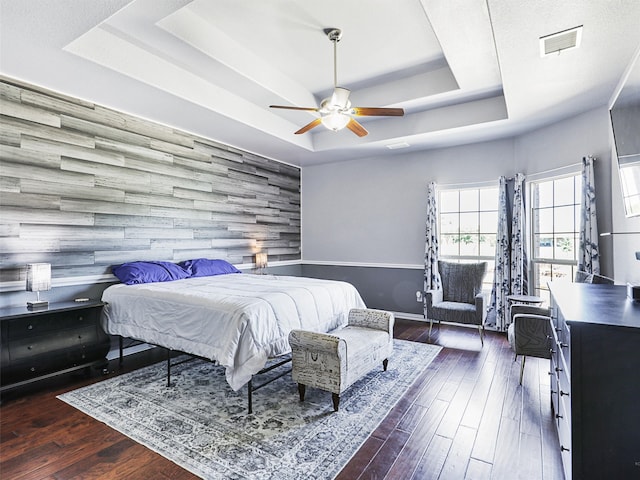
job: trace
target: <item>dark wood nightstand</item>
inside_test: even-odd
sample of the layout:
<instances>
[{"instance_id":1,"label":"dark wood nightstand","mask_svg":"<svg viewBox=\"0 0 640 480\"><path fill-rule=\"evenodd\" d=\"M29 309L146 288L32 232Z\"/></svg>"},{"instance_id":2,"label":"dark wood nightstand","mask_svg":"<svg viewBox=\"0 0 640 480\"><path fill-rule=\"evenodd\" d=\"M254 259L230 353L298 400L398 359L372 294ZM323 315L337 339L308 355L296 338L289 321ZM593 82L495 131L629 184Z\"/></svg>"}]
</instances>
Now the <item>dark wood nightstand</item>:
<instances>
[{"instance_id":1,"label":"dark wood nightstand","mask_svg":"<svg viewBox=\"0 0 640 480\"><path fill-rule=\"evenodd\" d=\"M49 307L31 310L26 307L13 307L0 309L0 342L1 346L0 365L0 392L25 385L40 380L79 369L107 366L106 355L110 348L110 339L100 325L100 314L104 303L100 301L72 302L49 303Z\"/></svg>"}]
</instances>

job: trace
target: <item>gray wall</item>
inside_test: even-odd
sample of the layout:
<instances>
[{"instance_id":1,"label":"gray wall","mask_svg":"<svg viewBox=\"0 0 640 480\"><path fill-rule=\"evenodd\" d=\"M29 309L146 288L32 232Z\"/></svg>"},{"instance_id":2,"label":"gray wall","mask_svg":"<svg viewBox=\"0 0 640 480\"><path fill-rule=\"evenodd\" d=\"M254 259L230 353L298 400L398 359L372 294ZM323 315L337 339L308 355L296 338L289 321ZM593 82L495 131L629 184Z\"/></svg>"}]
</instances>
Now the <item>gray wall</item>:
<instances>
[{"instance_id":1,"label":"gray wall","mask_svg":"<svg viewBox=\"0 0 640 480\"><path fill-rule=\"evenodd\" d=\"M300 261L300 169L251 154L139 118L3 77L0 82L1 119L0 154L0 268L3 305L22 304L24 295L5 293L12 290L24 290L25 264L35 262L51 262L54 289L42 295L49 300L74 298L84 292L96 296L90 284L115 280L110 274L110 265L135 260L160 260L179 261L197 257L222 258L236 264L252 264L257 251L266 251L270 262Z\"/></svg>"},{"instance_id":2,"label":"gray wall","mask_svg":"<svg viewBox=\"0 0 640 480\"><path fill-rule=\"evenodd\" d=\"M415 292L422 289L422 277L418 270L423 263L426 210L425 201L427 183L432 180L442 185L453 184L460 185L496 182L500 175L511 176L520 171L532 179L551 177L570 170L579 171L579 163L584 155L596 156L596 185L600 232L611 232L618 199L612 188L611 139L607 107L601 107L550 126L510 139L402 155L390 158L373 158L305 167L302 172L302 247L303 271L331 278L338 278L356 283L369 306L421 315L421 304L415 301ZM614 272L614 260L619 257L632 258L629 251L614 251L612 237L601 237L601 271L622 283L628 281L626 272ZM390 282L381 282L382 277Z\"/></svg>"}]
</instances>

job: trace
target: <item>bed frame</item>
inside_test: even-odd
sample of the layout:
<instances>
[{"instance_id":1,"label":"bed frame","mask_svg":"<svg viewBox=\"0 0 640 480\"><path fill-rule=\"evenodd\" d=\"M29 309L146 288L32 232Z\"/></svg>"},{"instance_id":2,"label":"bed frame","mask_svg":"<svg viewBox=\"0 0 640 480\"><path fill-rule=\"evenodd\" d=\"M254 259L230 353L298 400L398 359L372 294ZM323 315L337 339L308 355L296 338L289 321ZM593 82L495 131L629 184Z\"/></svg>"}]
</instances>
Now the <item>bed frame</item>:
<instances>
[{"instance_id":1,"label":"bed frame","mask_svg":"<svg viewBox=\"0 0 640 480\"><path fill-rule=\"evenodd\" d=\"M291 362L291 357L281 359L270 365L265 367L251 377L247 384L248 414L253 414L253 408L252 403L253 397L253 393L263 387L292 372L291 368L286 369L278 374L274 377L261 383L254 385L254 378L283 366ZM135 339L131 339L132 343L127 346L132 346L144 344L152 345L167 350L166 364L167 370L167 387L171 387L171 367L175 366L198 359L209 362L216 362L211 360L181 351L168 349L168 348ZM119 368L122 369L124 364L124 337L119 336ZM171 359L174 352L187 355L191 358L171 363Z\"/></svg>"}]
</instances>

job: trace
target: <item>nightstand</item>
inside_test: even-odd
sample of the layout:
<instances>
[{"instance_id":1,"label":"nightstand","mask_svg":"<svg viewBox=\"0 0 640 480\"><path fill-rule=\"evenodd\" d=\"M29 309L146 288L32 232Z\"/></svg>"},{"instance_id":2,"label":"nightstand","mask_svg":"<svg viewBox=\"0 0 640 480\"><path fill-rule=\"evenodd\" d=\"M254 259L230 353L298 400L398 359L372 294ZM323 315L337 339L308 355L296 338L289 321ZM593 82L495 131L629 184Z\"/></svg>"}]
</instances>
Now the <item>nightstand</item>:
<instances>
[{"instance_id":1,"label":"nightstand","mask_svg":"<svg viewBox=\"0 0 640 480\"><path fill-rule=\"evenodd\" d=\"M106 355L110 348L110 339L100 325L100 314L104 303L99 301L75 302L50 303L48 307L31 310L26 307L13 307L0 309L0 342L1 346L0 365L0 392L14 388L57 375L85 368L106 366Z\"/></svg>"}]
</instances>

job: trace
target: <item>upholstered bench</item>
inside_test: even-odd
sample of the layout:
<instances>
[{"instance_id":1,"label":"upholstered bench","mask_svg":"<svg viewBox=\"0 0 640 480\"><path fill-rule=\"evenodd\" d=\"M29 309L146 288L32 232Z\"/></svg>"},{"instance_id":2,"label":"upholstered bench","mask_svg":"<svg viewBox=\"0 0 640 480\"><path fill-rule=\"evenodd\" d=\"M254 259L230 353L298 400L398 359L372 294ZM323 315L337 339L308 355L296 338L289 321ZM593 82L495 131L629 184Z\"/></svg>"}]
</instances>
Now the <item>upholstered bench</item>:
<instances>
[{"instance_id":1,"label":"upholstered bench","mask_svg":"<svg viewBox=\"0 0 640 480\"><path fill-rule=\"evenodd\" d=\"M348 316L348 324L343 328L327 333L323 333L300 330L290 331L289 340L292 350L292 376L294 381L298 383L300 401L304 401L306 386L317 388L332 392L334 412L339 410L340 394L381 362L386 372L388 360L393 350L393 334L394 316L391 312L369 309L352 309Z\"/></svg>"}]
</instances>

